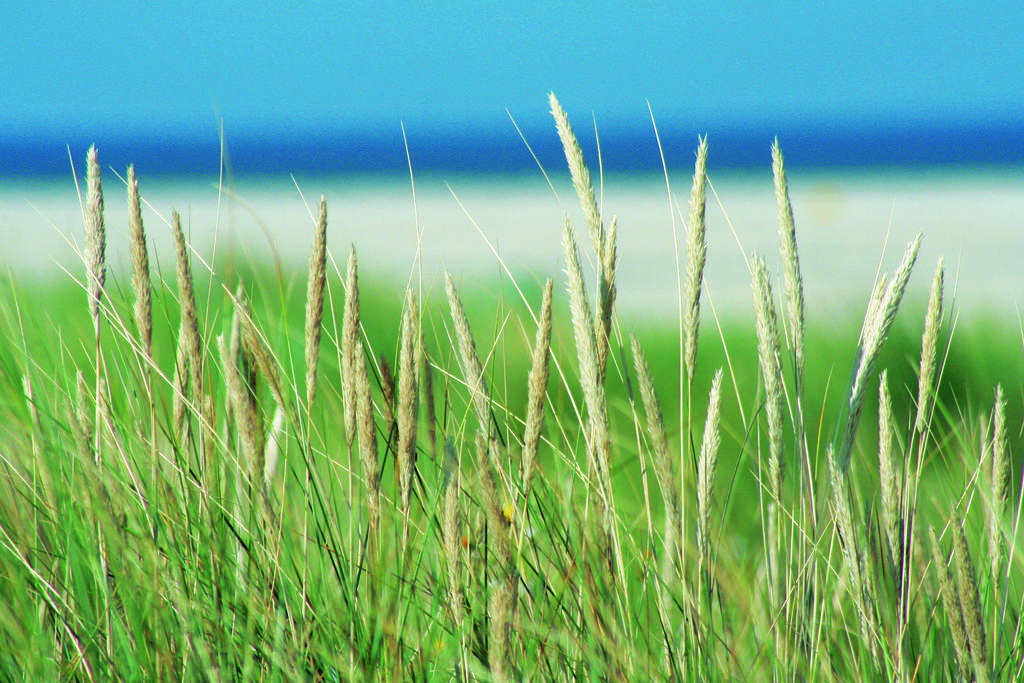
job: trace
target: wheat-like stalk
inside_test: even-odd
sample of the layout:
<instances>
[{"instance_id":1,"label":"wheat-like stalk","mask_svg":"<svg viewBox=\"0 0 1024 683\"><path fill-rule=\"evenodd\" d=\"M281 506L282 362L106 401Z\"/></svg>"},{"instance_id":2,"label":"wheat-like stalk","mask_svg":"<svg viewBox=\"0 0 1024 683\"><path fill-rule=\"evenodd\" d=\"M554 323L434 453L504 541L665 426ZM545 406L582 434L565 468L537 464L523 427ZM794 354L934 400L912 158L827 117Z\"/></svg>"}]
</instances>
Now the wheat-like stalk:
<instances>
[{"instance_id":1,"label":"wheat-like stalk","mask_svg":"<svg viewBox=\"0 0 1024 683\"><path fill-rule=\"evenodd\" d=\"M415 340L418 336L416 303L412 290L407 290L406 306L403 318L400 343L397 410L398 420L398 446L395 463L399 494L400 510L403 521L403 549L407 544L411 507L411 496L415 465L417 390L415 358Z\"/></svg>"},{"instance_id":2,"label":"wheat-like stalk","mask_svg":"<svg viewBox=\"0 0 1024 683\"><path fill-rule=\"evenodd\" d=\"M356 437L356 363L365 362L356 350L359 340L360 314L358 280L358 269L356 252L353 246L349 256L346 274L346 295L343 316L341 350L342 390L344 422L348 448L351 453Z\"/></svg>"},{"instance_id":3,"label":"wheat-like stalk","mask_svg":"<svg viewBox=\"0 0 1024 683\"><path fill-rule=\"evenodd\" d=\"M307 290L305 324L305 363L306 375L305 382L307 411L311 410L316 393L317 371L322 330L322 322L324 306L324 296L326 281L326 244L327 212L326 199L321 195L318 221L314 235L313 249L310 257Z\"/></svg>"},{"instance_id":4,"label":"wheat-like stalk","mask_svg":"<svg viewBox=\"0 0 1024 683\"><path fill-rule=\"evenodd\" d=\"M219 339L220 351L228 394L245 458L250 485L255 487L261 482L265 469L264 438L264 428L258 401L259 394L255 364L249 349L243 340L244 335L243 320L249 316L243 288L239 285L235 297L235 309L229 341Z\"/></svg>"},{"instance_id":5,"label":"wheat-like stalk","mask_svg":"<svg viewBox=\"0 0 1024 683\"><path fill-rule=\"evenodd\" d=\"M878 448L882 527L887 541L893 566L897 568L901 567L902 549L902 541L899 526L900 500L898 486L898 476L894 451L894 433L891 400L887 378L887 371L883 370L879 378L879 444Z\"/></svg>"},{"instance_id":6,"label":"wheat-like stalk","mask_svg":"<svg viewBox=\"0 0 1024 683\"><path fill-rule=\"evenodd\" d=\"M188 247L181 226L180 214L176 210L172 215L171 226L175 244L176 256L176 270L180 315L180 319L176 357L174 404L174 420L177 433L181 434L182 443L187 443L189 433L187 420L189 405L201 398L202 393L201 342L193 277Z\"/></svg>"},{"instance_id":7,"label":"wheat-like stalk","mask_svg":"<svg viewBox=\"0 0 1024 683\"><path fill-rule=\"evenodd\" d=\"M500 578L492 590L488 607L488 624L489 636L488 659L492 675L497 680L508 680L512 677L510 660L512 617L515 609L517 576L513 562L513 549L508 521L503 511L496 477L491 464L498 461L496 440L485 438L483 433L478 432L476 438L477 465L488 530L488 537L494 541L492 546Z\"/></svg>"},{"instance_id":8,"label":"wheat-like stalk","mask_svg":"<svg viewBox=\"0 0 1024 683\"><path fill-rule=\"evenodd\" d=\"M578 140L570 124L566 113L553 92L548 94L551 111L569 168L575 190L580 202L584 217L589 228L594 249L600 259L605 243L605 236L602 221L597 203L593 186Z\"/></svg>"},{"instance_id":9,"label":"wheat-like stalk","mask_svg":"<svg viewBox=\"0 0 1024 683\"><path fill-rule=\"evenodd\" d=\"M949 566L933 529L929 527L929 532L932 548L932 560L938 575L939 591L944 611L948 621L961 674L966 679L971 668L968 638L959 596L955 587Z\"/></svg>"},{"instance_id":10,"label":"wheat-like stalk","mask_svg":"<svg viewBox=\"0 0 1024 683\"><path fill-rule=\"evenodd\" d=\"M770 493L776 503L780 501L784 471L782 456L783 442L783 412L784 404L778 326L770 280L764 260L756 257L753 261L753 282L759 364L765 389L765 410L768 422L769 444L769 455L768 464Z\"/></svg>"},{"instance_id":11,"label":"wheat-like stalk","mask_svg":"<svg viewBox=\"0 0 1024 683\"><path fill-rule=\"evenodd\" d=\"M604 387L600 379L595 340L590 308L587 299L578 257L578 251L571 227L566 219L564 228L563 241L567 262L568 288L579 367L588 415L590 433L592 441L588 449L592 456L594 469L598 477L599 493L607 513L610 503L610 477L608 466L610 439ZM611 518L606 521L610 530Z\"/></svg>"},{"instance_id":12,"label":"wheat-like stalk","mask_svg":"<svg viewBox=\"0 0 1024 683\"><path fill-rule=\"evenodd\" d=\"M145 230L143 226L139 189L134 167L130 165L127 170L127 185L129 212L129 231L132 268L132 284L134 295L134 304L133 311L145 365L144 374L150 414L150 474L154 507L160 507L156 502L159 489L157 478L159 463L157 448L157 433L155 397L153 389L153 370L155 366L152 347L153 328L150 272Z\"/></svg>"},{"instance_id":13,"label":"wheat-like stalk","mask_svg":"<svg viewBox=\"0 0 1024 683\"><path fill-rule=\"evenodd\" d=\"M128 192L130 248L132 267L132 284L135 297L134 315L143 352L148 362L152 365L152 344L153 326L152 319L151 286L149 271L149 258L142 218L138 183L133 164L127 171L127 184Z\"/></svg>"},{"instance_id":14,"label":"wheat-like stalk","mask_svg":"<svg viewBox=\"0 0 1024 683\"><path fill-rule=\"evenodd\" d=\"M544 423L544 406L549 374L549 353L552 329L553 280L548 279L545 286L528 383L527 417L524 435L521 464L524 499L528 499L535 468L541 433Z\"/></svg>"},{"instance_id":15,"label":"wheat-like stalk","mask_svg":"<svg viewBox=\"0 0 1024 683\"><path fill-rule=\"evenodd\" d=\"M722 369L718 369L715 375L709 395L706 419L699 458L697 464L697 513L698 524L697 543L704 566L709 566L711 550L710 527L710 510L714 476L720 439L719 430Z\"/></svg>"},{"instance_id":16,"label":"wheat-like stalk","mask_svg":"<svg viewBox=\"0 0 1024 683\"><path fill-rule=\"evenodd\" d=\"M896 272L879 299L873 297L863 324L857 364L846 405L847 416L839 451L839 463L844 472L848 469L861 411L867 379L872 374L877 357L895 319L908 280L917 257L922 235L918 234L914 241L910 243ZM876 295L880 289L876 287Z\"/></svg>"},{"instance_id":17,"label":"wheat-like stalk","mask_svg":"<svg viewBox=\"0 0 1024 683\"><path fill-rule=\"evenodd\" d=\"M436 456L437 442L437 424L433 380L433 367L430 355L424 347L422 354L421 369L421 384L424 403L424 415L427 427L430 451L432 456ZM421 324L420 344L423 345L423 332Z\"/></svg>"},{"instance_id":18,"label":"wheat-like stalk","mask_svg":"<svg viewBox=\"0 0 1024 683\"><path fill-rule=\"evenodd\" d=\"M922 340L922 347L920 363L917 409L915 424L915 428L918 433L923 433L927 425L928 417L934 391L933 385L936 362L936 350L939 324L941 319L943 295L943 263L940 258L933 280L928 303Z\"/></svg>"},{"instance_id":19,"label":"wheat-like stalk","mask_svg":"<svg viewBox=\"0 0 1024 683\"><path fill-rule=\"evenodd\" d=\"M700 301L707 248L705 222L707 137L699 139L691 192L687 224L687 252L686 275L684 287L684 354L688 380L692 383L695 373L700 308Z\"/></svg>"},{"instance_id":20,"label":"wheat-like stalk","mask_svg":"<svg viewBox=\"0 0 1024 683\"><path fill-rule=\"evenodd\" d=\"M101 171L95 146L90 146L87 155L87 188L85 222L86 234L85 257L87 269L87 284L90 312L97 330L99 329L100 311L104 288L106 272L105 252L106 248L106 239L104 219L104 201L101 176Z\"/></svg>"},{"instance_id":21,"label":"wheat-like stalk","mask_svg":"<svg viewBox=\"0 0 1024 683\"><path fill-rule=\"evenodd\" d=\"M88 403L90 399L89 392L82 372L79 368L76 372L75 391L75 399L72 406L70 423L72 428L72 435L83 462L89 462L93 457L93 423L90 417Z\"/></svg>"},{"instance_id":22,"label":"wheat-like stalk","mask_svg":"<svg viewBox=\"0 0 1024 683\"><path fill-rule=\"evenodd\" d=\"M639 342L635 336L631 335L631 347L634 359L634 366L646 417L647 429L652 448L652 459L655 473L665 506L665 521L663 542L662 579L665 585L671 585L676 578L674 571L680 546L679 538L682 521L682 505L678 481L670 452L662 409L653 382L652 374L645 355Z\"/></svg>"},{"instance_id":23,"label":"wheat-like stalk","mask_svg":"<svg viewBox=\"0 0 1024 683\"><path fill-rule=\"evenodd\" d=\"M465 618L465 606L462 576L462 540L459 503L461 488L461 472L452 437L447 436L445 446L444 469L444 498L441 519L443 549L447 566L449 589L449 603L456 631L461 629Z\"/></svg>"},{"instance_id":24,"label":"wheat-like stalk","mask_svg":"<svg viewBox=\"0 0 1024 683\"><path fill-rule=\"evenodd\" d=\"M952 524L954 558L956 566L958 595L963 614L972 663L977 677L981 680L987 680L988 658L983 613L976 576L961 518L954 512Z\"/></svg>"},{"instance_id":25,"label":"wheat-like stalk","mask_svg":"<svg viewBox=\"0 0 1024 683\"><path fill-rule=\"evenodd\" d=\"M611 326L616 295L616 286L615 282L617 253L617 220L613 216L610 228L607 234L599 256L597 308L594 322L595 338L597 345L597 358L601 381L603 381L605 376L611 336Z\"/></svg>"},{"instance_id":26,"label":"wheat-like stalk","mask_svg":"<svg viewBox=\"0 0 1024 683\"><path fill-rule=\"evenodd\" d=\"M872 590L869 584L870 574L866 571L865 560L858 543L854 523L852 506L848 489L848 475L837 466L832 449L829 445L827 453L828 466L833 494L833 503L835 522L840 534L843 553L846 566L851 578L851 592L858 612L862 636L873 654L877 651L874 636L876 632L874 613L870 598Z\"/></svg>"},{"instance_id":27,"label":"wheat-like stalk","mask_svg":"<svg viewBox=\"0 0 1024 683\"><path fill-rule=\"evenodd\" d=\"M456 340L459 350L459 356L464 378L469 389L472 402L475 408L481 429L485 434L490 434L490 400L483 367L479 357L465 311L450 274L446 274L446 288L450 311L454 325Z\"/></svg>"},{"instance_id":28,"label":"wheat-like stalk","mask_svg":"<svg viewBox=\"0 0 1024 683\"><path fill-rule=\"evenodd\" d=\"M991 445L992 460L991 465L991 505L989 509L989 529L990 561L993 583L997 588L1000 584L1006 552L1006 541L1002 526L1003 519L1009 508L1009 477L1010 462L1008 452L1006 425L1006 399L1001 385L997 385L993 417L993 437Z\"/></svg>"},{"instance_id":29,"label":"wheat-like stalk","mask_svg":"<svg viewBox=\"0 0 1024 683\"><path fill-rule=\"evenodd\" d=\"M354 383L353 396L358 418L358 441L360 458L366 483L369 535L371 542L376 538L379 529L380 511L380 471L370 383L361 340L357 338L354 344L355 359L351 368Z\"/></svg>"},{"instance_id":30,"label":"wheat-like stalk","mask_svg":"<svg viewBox=\"0 0 1024 683\"><path fill-rule=\"evenodd\" d=\"M390 363L382 352L378 358L380 378L380 385L384 416L385 430L387 434L390 434L396 425L395 418L396 394L396 385L395 376Z\"/></svg>"},{"instance_id":31,"label":"wheat-like stalk","mask_svg":"<svg viewBox=\"0 0 1024 683\"><path fill-rule=\"evenodd\" d=\"M773 142L771 150L780 238L780 253L782 257L786 291L788 324L792 337L795 373L798 387L802 387L804 370L805 346L805 307L804 290L797 249L795 225L784 165L784 159L777 137Z\"/></svg>"}]
</instances>

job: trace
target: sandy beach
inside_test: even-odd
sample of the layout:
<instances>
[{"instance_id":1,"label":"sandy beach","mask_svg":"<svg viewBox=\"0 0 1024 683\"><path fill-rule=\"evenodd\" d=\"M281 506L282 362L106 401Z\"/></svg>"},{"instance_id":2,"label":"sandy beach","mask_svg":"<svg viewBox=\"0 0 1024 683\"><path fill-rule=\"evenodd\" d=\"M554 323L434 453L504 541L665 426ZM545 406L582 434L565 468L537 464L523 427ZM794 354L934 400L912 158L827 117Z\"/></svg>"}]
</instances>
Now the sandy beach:
<instances>
[{"instance_id":1,"label":"sandy beach","mask_svg":"<svg viewBox=\"0 0 1024 683\"><path fill-rule=\"evenodd\" d=\"M313 210L321 192L327 196L330 215L329 243L335 259L341 264L351 243L357 246L363 273L405 282L421 263L425 283L436 287L445 268L457 277L493 287L502 262L518 277L560 276L562 216L568 213L586 254L590 245L575 196L567 183L550 187L539 173L528 179L417 178L415 196L407 179L376 182L331 177L238 184L220 193L215 183L140 182L147 207L144 218L158 261L166 270L172 250L165 220L178 208L197 253L205 259L229 249L258 262L278 256L284 264L304 268L313 222ZM983 311L1015 318L1024 296L1024 270L1019 265L1024 246L1024 175L938 172L924 174L792 176L790 180L802 266L811 314L861 310L879 268L892 271L907 243L920 231L925 236L909 297L924 299L938 257L945 258L948 289L966 315ZM672 177L673 218L663 177L606 178L602 202L605 217L618 217L620 313L639 316L675 315L677 295L676 254L683 258L689 178ZM778 272L776 212L770 173L710 176L707 211L708 248L707 291L714 306L725 313L744 312L751 305L744 254L761 253ZM82 243L81 212L73 180L53 183L8 183L0 195L0 229L6 237L0 262L18 276L28 278L65 277L62 267L76 274L81 269L75 246ZM127 268L127 213L120 180L109 171L105 179L109 258L113 268Z\"/></svg>"}]
</instances>

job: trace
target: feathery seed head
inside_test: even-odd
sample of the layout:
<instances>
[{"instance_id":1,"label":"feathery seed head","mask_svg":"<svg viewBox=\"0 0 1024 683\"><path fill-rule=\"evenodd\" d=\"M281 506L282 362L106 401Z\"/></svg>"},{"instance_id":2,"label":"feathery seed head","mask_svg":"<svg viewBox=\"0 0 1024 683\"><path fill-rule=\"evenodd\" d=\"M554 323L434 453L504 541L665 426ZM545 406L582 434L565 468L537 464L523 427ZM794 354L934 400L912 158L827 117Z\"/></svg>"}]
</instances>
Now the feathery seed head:
<instances>
[{"instance_id":1,"label":"feathery seed head","mask_svg":"<svg viewBox=\"0 0 1024 683\"><path fill-rule=\"evenodd\" d=\"M549 101L559 137L561 141L572 179L574 187L579 199L584 216L589 227L595 251L600 257L605 241L604 231L591 180L578 140L570 125L567 114L552 91L549 95Z\"/></svg>"},{"instance_id":2,"label":"feathery seed head","mask_svg":"<svg viewBox=\"0 0 1024 683\"><path fill-rule=\"evenodd\" d=\"M915 422L915 428L918 433L923 433L926 427L934 390L933 386L936 361L936 350L939 324L941 319L943 292L943 263L940 259L934 276L929 299L922 338L922 348L920 361L917 412Z\"/></svg>"},{"instance_id":3,"label":"feathery seed head","mask_svg":"<svg viewBox=\"0 0 1024 683\"><path fill-rule=\"evenodd\" d=\"M104 219L104 201L102 189L101 171L95 146L90 146L87 156L87 189L85 222L86 236L85 254L87 269L87 278L90 314L98 326L99 308L102 298L106 272L105 252L106 242Z\"/></svg>"},{"instance_id":4,"label":"feathery seed head","mask_svg":"<svg viewBox=\"0 0 1024 683\"><path fill-rule=\"evenodd\" d=\"M688 379L692 382L695 372L699 319L700 300L706 256L706 238L705 221L707 138L703 137L699 142L696 159L689 208L687 227L687 260L684 299L684 353Z\"/></svg>"}]
</instances>

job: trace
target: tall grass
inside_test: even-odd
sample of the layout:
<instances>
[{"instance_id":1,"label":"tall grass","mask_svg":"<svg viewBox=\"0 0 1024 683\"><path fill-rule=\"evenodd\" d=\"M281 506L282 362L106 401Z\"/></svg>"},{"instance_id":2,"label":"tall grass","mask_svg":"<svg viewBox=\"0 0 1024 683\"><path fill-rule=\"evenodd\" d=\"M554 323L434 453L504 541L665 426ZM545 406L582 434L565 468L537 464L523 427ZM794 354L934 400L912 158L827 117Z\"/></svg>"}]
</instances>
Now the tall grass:
<instances>
[{"instance_id":1,"label":"tall grass","mask_svg":"<svg viewBox=\"0 0 1024 683\"><path fill-rule=\"evenodd\" d=\"M578 245L570 219L563 216L564 296L553 285L517 281L523 304L489 310L451 275L435 290L364 295L354 249L342 273L330 255L326 201L310 228L311 256L302 305L289 278L210 267L190 246L177 215L147 217L147 228L172 231L176 272L151 271L135 170L127 172L132 265L130 288L104 263L103 193L97 152L89 151L84 282L88 302L47 321L34 297L12 286L3 301L0 364L0 584L0 671L8 679L469 679L1013 680L1024 668L1024 556L1020 549L1019 380L995 387L944 383L955 313L943 313L943 268L936 269L926 310L906 310L920 239L911 242L891 279L882 278L870 295L845 384L822 396L834 367L820 362L814 320L807 320L794 217L780 144L771 147L785 303L779 317L769 258L750 258L753 305L744 327L700 327L706 252L704 192L714 146L698 141L689 214L677 351L664 334L624 329L616 313L616 221L605 219L569 117L552 94L549 101L590 237L589 252ZM885 348L898 329L911 329L919 350L903 341L895 358ZM860 420L878 395L878 420Z\"/></svg>"}]
</instances>

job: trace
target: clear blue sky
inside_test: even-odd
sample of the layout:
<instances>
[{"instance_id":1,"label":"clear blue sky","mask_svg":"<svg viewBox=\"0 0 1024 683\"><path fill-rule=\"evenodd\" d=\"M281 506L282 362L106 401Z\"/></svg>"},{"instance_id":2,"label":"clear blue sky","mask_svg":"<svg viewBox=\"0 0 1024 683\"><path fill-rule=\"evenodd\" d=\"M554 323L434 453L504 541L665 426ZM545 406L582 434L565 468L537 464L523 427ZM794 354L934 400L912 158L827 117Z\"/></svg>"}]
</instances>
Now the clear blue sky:
<instances>
[{"instance_id":1,"label":"clear blue sky","mask_svg":"<svg viewBox=\"0 0 1024 683\"><path fill-rule=\"evenodd\" d=\"M0 129L8 134L212 133L222 116L229 131L318 130L407 127L508 127L506 108L528 126L547 121L545 93L553 89L577 120L593 112L604 124L648 126L645 100L650 100L660 121L791 126L806 122L905 122L921 119L963 122L1020 119L1024 111L1024 4L976 1L967 9L939 8L932 2L811 3L768 0L749 3L577 3L401 2L4 3L0 15L5 35L0 47Z\"/></svg>"}]
</instances>

